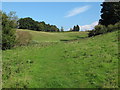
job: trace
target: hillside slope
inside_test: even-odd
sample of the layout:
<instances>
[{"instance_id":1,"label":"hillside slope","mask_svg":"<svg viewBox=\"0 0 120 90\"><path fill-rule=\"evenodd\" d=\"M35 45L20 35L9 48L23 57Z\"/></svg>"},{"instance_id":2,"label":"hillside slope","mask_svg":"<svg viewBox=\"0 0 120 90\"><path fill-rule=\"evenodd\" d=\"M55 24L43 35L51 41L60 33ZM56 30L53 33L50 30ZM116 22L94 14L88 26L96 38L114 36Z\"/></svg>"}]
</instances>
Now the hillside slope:
<instances>
[{"instance_id":1,"label":"hillside slope","mask_svg":"<svg viewBox=\"0 0 120 90\"><path fill-rule=\"evenodd\" d=\"M34 31L30 30L18 29L17 32L21 31L25 31L29 32L32 36L32 40L36 42L55 42L66 41L78 39L83 38L88 36L87 33L89 32L48 32Z\"/></svg>"},{"instance_id":2,"label":"hillside slope","mask_svg":"<svg viewBox=\"0 0 120 90\"><path fill-rule=\"evenodd\" d=\"M19 47L11 50L3 51L3 87L10 88L15 87L20 88L18 87L33 88L117 88L118 86L118 38L118 33L117 31L115 32L109 33L90 38L87 38L73 41L65 42L58 42L54 43L48 42L40 43L32 46L24 47ZM60 35L62 34L57 34ZM34 38L36 37L35 35ZM54 39L49 39L52 40ZM38 36L39 37L39 33Z\"/></svg>"}]
</instances>

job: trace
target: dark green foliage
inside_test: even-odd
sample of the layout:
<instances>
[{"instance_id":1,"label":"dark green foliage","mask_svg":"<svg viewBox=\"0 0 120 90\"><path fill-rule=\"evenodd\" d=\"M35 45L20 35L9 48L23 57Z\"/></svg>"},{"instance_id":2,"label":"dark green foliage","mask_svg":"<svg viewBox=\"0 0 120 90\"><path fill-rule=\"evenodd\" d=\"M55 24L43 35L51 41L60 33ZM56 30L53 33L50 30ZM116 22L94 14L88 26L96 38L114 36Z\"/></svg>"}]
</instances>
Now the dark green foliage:
<instances>
[{"instance_id":1,"label":"dark green foliage","mask_svg":"<svg viewBox=\"0 0 120 90\"><path fill-rule=\"evenodd\" d=\"M37 31L41 31L52 32L57 32L60 30L54 25L46 24L44 21L40 22L36 21L29 17L25 18L22 18L18 20L19 25L19 29L28 29Z\"/></svg>"},{"instance_id":2,"label":"dark green foliage","mask_svg":"<svg viewBox=\"0 0 120 90\"><path fill-rule=\"evenodd\" d=\"M108 25L107 30L107 32L112 32L113 31L120 30L120 22L119 22L114 25Z\"/></svg>"},{"instance_id":3,"label":"dark green foliage","mask_svg":"<svg viewBox=\"0 0 120 90\"><path fill-rule=\"evenodd\" d=\"M103 4L101 4L102 8L101 13L102 13L101 18L99 21L99 24L107 26L111 24L113 24L113 25L118 22L120 21L120 2L103 2Z\"/></svg>"},{"instance_id":4,"label":"dark green foliage","mask_svg":"<svg viewBox=\"0 0 120 90\"><path fill-rule=\"evenodd\" d=\"M79 25L75 26L74 25L73 29L69 30L72 31L70 30L75 31L79 31L80 30Z\"/></svg>"},{"instance_id":5,"label":"dark green foliage","mask_svg":"<svg viewBox=\"0 0 120 90\"><path fill-rule=\"evenodd\" d=\"M72 31L76 31L76 26L74 26Z\"/></svg>"},{"instance_id":6,"label":"dark green foliage","mask_svg":"<svg viewBox=\"0 0 120 90\"><path fill-rule=\"evenodd\" d=\"M101 13L102 13L101 18L99 21L99 25L95 26L95 29L89 32L88 37L89 35L89 37L98 35L103 34L108 32L117 31L115 30L120 30L120 2L102 2L104 3L100 5L102 6Z\"/></svg>"},{"instance_id":7,"label":"dark green foliage","mask_svg":"<svg viewBox=\"0 0 120 90\"><path fill-rule=\"evenodd\" d=\"M76 27L76 31L79 31L80 29L78 24Z\"/></svg>"},{"instance_id":8,"label":"dark green foliage","mask_svg":"<svg viewBox=\"0 0 120 90\"><path fill-rule=\"evenodd\" d=\"M108 24L108 30L106 31L111 32L113 31L113 28L115 28L114 25L110 24L109 26Z\"/></svg>"},{"instance_id":9,"label":"dark green foliage","mask_svg":"<svg viewBox=\"0 0 120 90\"><path fill-rule=\"evenodd\" d=\"M59 29L54 25L47 24L46 27L46 31L49 32L59 32Z\"/></svg>"},{"instance_id":10,"label":"dark green foliage","mask_svg":"<svg viewBox=\"0 0 120 90\"><path fill-rule=\"evenodd\" d=\"M102 25L99 25L95 26L95 35L98 35L106 33L107 31L106 27Z\"/></svg>"},{"instance_id":11,"label":"dark green foliage","mask_svg":"<svg viewBox=\"0 0 120 90\"><path fill-rule=\"evenodd\" d=\"M15 34L15 28L17 25L15 21L17 20L11 18L15 16L11 15L13 16L7 16L10 14L6 15L6 14L2 12L2 48L3 50L12 48L15 44L16 35ZM12 12L11 13L12 15Z\"/></svg>"},{"instance_id":12,"label":"dark green foliage","mask_svg":"<svg viewBox=\"0 0 120 90\"><path fill-rule=\"evenodd\" d=\"M2 49L2 12L0 10L0 36L1 34L0 39L0 49Z\"/></svg>"},{"instance_id":13,"label":"dark green foliage","mask_svg":"<svg viewBox=\"0 0 120 90\"><path fill-rule=\"evenodd\" d=\"M95 30L91 30L90 32L89 30L88 36L90 37L95 36Z\"/></svg>"},{"instance_id":14,"label":"dark green foliage","mask_svg":"<svg viewBox=\"0 0 120 90\"><path fill-rule=\"evenodd\" d=\"M35 22L32 18L28 17L26 18L22 18L18 20L20 30L21 29L27 29L34 30L38 30L38 27L37 22Z\"/></svg>"},{"instance_id":15,"label":"dark green foliage","mask_svg":"<svg viewBox=\"0 0 120 90\"><path fill-rule=\"evenodd\" d=\"M103 25L99 25L95 26L95 29L91 31L90 30L88 36L90 37L102 34L109 32L116 31L116 30L120 30L120 22L119 22L114 25L108 25L108 27L106 27Z\"/></svg>"},{"instance_id":16,"label":"dark green foliage","mask_svg":"<svg viewBox=\"0 0 120 90\"><path fill-rule=\"evenodd\" d=\"M39 22L38 26L38 30L41 31L45 31L45 22Z\"/></svg>"},{"instance_id":17,"label":"dark green foliage","mask_svg":"<svg viewBox=\"0 0 120 90\"><path fill-rule=\"evenodd\" d=\"M116 23L115 26L116 28L115 29L119 30L120 28L120 22Z\"/></svg>"}]
</instances>

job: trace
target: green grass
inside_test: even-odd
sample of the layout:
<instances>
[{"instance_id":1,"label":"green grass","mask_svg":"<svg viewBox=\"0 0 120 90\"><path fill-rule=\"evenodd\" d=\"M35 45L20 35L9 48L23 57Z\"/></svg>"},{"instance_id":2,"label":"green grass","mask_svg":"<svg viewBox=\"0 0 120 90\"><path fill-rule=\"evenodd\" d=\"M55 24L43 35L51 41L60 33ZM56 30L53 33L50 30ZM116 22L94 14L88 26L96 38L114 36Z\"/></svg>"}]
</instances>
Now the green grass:
<instances>
[{"instance_id":1,"label":"green grass","mask_svg":"<svg viewBox=\"0 0 120 90\"><path fill-rule=\"evenodd\" d=\"M39 42L38 44L27 46L14 48L14 49L3 51L3 87L6 88L10 88L14 87L18 88L22 87L27 88L117 88L118 86L118 41L117 34L118 35L117 31L115 32L105 34L90 38L82 38L78 39L78 37L85 37L88 35L83 32L54 33L29 31L31 32L33 36L33 40L35 40ZM62 42L61 39L65 40L69 42ZM73 40L76 39L78 40ZM73 41L68 41L71 40Z\"/></svg>"},{"instance_id":2,"label":"green grass","mask_svg":"<svg viewBox=\"0 0 120 90\"><path fill-rule=\"evenodd\" d=\"M41 32L29 30L18 29L17 31L26 31L30 32L31 36L32 34L33 41L38 42L57 42L64 41L73 40L85 37L87 36L87 32Z\"/></svg>"}]
</instances>

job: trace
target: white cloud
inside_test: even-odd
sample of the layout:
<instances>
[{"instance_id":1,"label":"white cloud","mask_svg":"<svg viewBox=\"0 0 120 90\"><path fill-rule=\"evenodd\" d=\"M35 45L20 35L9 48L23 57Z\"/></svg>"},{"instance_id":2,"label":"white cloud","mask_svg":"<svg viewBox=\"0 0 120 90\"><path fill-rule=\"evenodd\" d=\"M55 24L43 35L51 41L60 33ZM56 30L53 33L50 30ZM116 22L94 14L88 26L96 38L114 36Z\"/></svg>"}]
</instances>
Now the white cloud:
<instances>
[{"instance_id":1,"label":"white cloud","mask_svg":"<svg viewBox=\"0 0 120 90\"><path fill-rule=\"evenodd\" d=\"M89 6L82 6L84 7L79 7L72 9L74 10L69 11L67 15L64 17L71 17L77 15L86 11L91 7Z\"/></svg>"},{"instance_id":2,"label":"white cloud","mask_svg":"<svg viewBox=\"0 0 120 90\"><path fill-rule=\"evenodd\" d=\"M89 25L79 26L81 27L81 31L90 30L94 29L95 26L98 25L98 21L97 21L93 22L93 23Z\"/></svg>"}]
</instances>

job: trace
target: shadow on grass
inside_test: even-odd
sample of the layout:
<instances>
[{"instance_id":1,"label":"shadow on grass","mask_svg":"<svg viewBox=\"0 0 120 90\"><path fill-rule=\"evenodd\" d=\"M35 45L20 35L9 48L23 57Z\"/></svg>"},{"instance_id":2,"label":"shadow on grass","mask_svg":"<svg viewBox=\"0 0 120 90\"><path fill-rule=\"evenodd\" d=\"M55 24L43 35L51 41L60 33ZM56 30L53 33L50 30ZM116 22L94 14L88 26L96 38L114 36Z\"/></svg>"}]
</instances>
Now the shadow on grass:
<instances>
[{"instance_id":1,"label":"shadow on grass","mask_svg":"<svg viewBox=\"0 0 120 90\"><path fill-rule=\"evenodd\" d=\"M69 42L78 40L87 38L89 37L79 37L79 35L76 39L72 39L68 40L66 39L62 39L59 41L65 42Z\"/></svg>"},{"instance_id":2,"label":"shadow on grass","mask_svg":"<svg viewBox=\"0 0 120 90\"><path fill-rule=\"evenodd\" d=\"M63 42L69 41L71 40L60 39L62 40L59 41L65 41Z\"/></svg>"}]
</instances>

